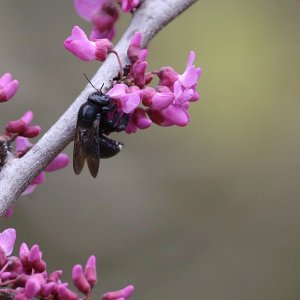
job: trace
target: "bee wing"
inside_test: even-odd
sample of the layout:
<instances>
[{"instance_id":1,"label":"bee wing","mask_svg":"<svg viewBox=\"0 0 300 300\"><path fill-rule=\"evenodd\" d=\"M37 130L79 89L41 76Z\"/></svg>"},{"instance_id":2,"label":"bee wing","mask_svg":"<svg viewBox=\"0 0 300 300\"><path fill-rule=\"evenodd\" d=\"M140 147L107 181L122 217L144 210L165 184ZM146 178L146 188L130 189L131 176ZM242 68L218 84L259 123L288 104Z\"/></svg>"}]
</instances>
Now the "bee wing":
<instances>
[{"instance_id":1,"label":"bee wing","mask_svg":"<svg viewBox=\"0 0 300 300\"><path fill-rule=\"evenodd\" d=\"M93 178L97 177L99 167L100 159L99 135L99 133L100 115L99 114L93 124L93 126L84 133L82 137L83 139L83 143L82 143L84 150L86 154L86 158L89 170Z\"/></svg>"},{"instance_id":2,"label":"bee wing","mask_svg":"<svg viewBox=\"0 0 300 300\"><path fill-rule=\"evenodd\" d=\"M77 123L74 140L73 157L73 168L76 175L80 174L84 166L85 160L86 155L82 147L82 140L81 142L82 131L80 127L78 125L78 121Z\"/></svg>"}]
</instances>

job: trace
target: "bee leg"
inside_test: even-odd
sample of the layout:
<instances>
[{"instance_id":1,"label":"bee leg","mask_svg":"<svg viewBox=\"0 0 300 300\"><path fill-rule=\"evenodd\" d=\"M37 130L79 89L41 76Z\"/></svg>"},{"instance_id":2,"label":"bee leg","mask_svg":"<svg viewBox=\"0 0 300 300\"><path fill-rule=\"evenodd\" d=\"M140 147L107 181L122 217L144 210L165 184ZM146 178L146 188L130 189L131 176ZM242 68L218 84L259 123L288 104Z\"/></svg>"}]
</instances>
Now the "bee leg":
<instances>
[{"instance_id":1,"label":"bee leg","mask_svg":"<svg viewBox=\"0 0 300 300\"><path fill-rule=\"evenodd\" d=\"M103 129L105 134L108 134L112 132L116 131L116 124L118 121L120 117L120 113L117 111L115 111L112 119L110 120L104 120L102 125L102 129Z\"/></svg>"},{"instance_id":2,"label":"bee leg","mask_svg":"<svg viewBox=\"0 0 300 300\"><path fill-rule=\"evenodd\" d=\"M129 117L130 115L126 113L124 113L121 117L116 125L116 131L119 132L125 130L126 127L129 121Z\"/></svg>"}]
</instances>

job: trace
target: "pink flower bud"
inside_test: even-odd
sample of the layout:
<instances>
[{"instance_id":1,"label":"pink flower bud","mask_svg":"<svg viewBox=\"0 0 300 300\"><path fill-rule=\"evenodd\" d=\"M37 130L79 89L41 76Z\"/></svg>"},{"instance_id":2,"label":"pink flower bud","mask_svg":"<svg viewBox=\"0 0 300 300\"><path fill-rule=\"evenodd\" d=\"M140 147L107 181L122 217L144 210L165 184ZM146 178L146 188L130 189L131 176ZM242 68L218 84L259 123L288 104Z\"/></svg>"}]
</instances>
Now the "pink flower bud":
<instances>
[{"instance_id":1,"label":"pink flower bud","mask_svg":"<svg viewBox=\"0 0 300 300\"><path fill-rule=\"evenodd\" d=\"M0 102L4 102L7 101L13 97L17 91L19 87L19 83L17 80L13 80L13 78L11 74L10 73L6 73L1 77L0 78Z\"/></svg>"},{"instance_id":2,"label":"pink flower bud","mask_svg":"<svg viewBox=\"0 0 300 300\"><path fill-rule=\"evenodd\" d=\"M82 266L78 264L74 266L72 272L72 280L74 284L80 291L86 295L89 293L91 288L89 283L85 277L83 273Z\"/></svg>"},{"instance_id":3,"label":"pink flower bud","mask_svg":"<svg viewBox=\"0 0 300 300\"><path fill-rule=\"evenodd\" d=\"M77 294L67 288L66 285L62 284L61 284L57 287L57 291L58 293L59 299L66 300L78 300L79 298Z\"/></svg>"},{"instance_id":4,"label":"pink flower bud","mask_svg":"<svg viewBox=\"0 0 300 300\"><path fill-rule=\"evenodd\" d=\"M108 55L111 51L113 46L111 42L107 39L100 39L95 41L96 47L95 53L96 59L100 61L104 61L107 57Z\"/></svg>"},{"instance_id":5,"label":"pink flower bud","mask_svg":"<svg viewBox=\"0 0 300 300\"><path fill-rule=\"evenodd\" d=\"M159 85L162 86L164 86L171 87L178 78L178 74L173 68L168 66L169 67L164 67L159 70L158 75L158 76L160 79Z\"/></svg>"},{"instance_id":6,"label":"pink flower bud","mask_svg":"<svg viewBox=\"0 0 300 300\"><path fill-rule=\"evenodd\" d=\"M136 32L133 36L130 43L127 53L127 55L131 63L135 63L139 58L141 50L141 45L142 37L141 32Z\"/></svg>"},{"instance_id":7,"label":"pink flower bud","mask_svg":"<svg viewBox=\"0 0 300 300\"><path fill-rule=\"evenodd\" d=\"M66 167L69 163L69 158L67 154L61 153L60 153L48 164L44 170L47 172L52 172Z\"/></svg>"},{"instance_id":8,"label":"pink flower bud","mask_svg":"<svg viewBox=\"0 0 300 300\"><path fill-rule=\"evenodd\" d=\"M49 278L48 276L49 281L54 282L58 282L58 281L63 273L63 271L61 270L57 270L53 272L49 275Z\"/></svg>"},{"instance_id":9,"label":"pink flower bud","mask_svg":"<svg viewBox=\"0 0 300 300\"><path fill-rule=\"evenodd\" d=\"M122 299L127 300L132 294L134 290L134 287L131 285L128 286L120 290L112 292L108 292L106 293L102 296L102 300L118 300Z\"/></svg>"},{"instance_id":10,"label":"pink flower bud","mask_svg":"<svg viewBox=\"0 0 300 300\"><path fill-rule=\"evenodd\" d=\"M33 245L29 252L28 259L28 261L32 263L36 261L41 259L41 253L38 245Z\"/></svg>"},{"instance_id":11,"label":"pink flower bud","mask_svg":"<svg viewBox=\"0 0 300 300\"><path fill-rule=\"evenodd\" d=\"M146 61L138 61L140 60L136 61L132 67L132 71L131 73L134 78L134 84L141 88L144 87L145 83L145 73L147 66L148 65Z\"/></svg>"},{"instance_id":12,"label":"pink flower bud","mask_svg":"<svg viewBox=\"0 0 300 300\"><path fill-rule=\"evenodd\" d=\"M42 130L40 126L38 125L34 125L36 126L28 126L30 127L26 128L24 132L22 132L22 136L29 138L31 138L35 137L40 134L41 130Z\"/></svg>"},{"instance_id":13,"label":"pink flower bud","mask_svg":"<svg viewBox=\"0 0 300 300\"><path fill-rule=\"evenodd\" d=\"M131 11L139 5L140 1L141 0L122 0L122 11L126 13L130 12Z\"/></svg>"},{"instance_id":14,"label":"pink flower bud","mask_svg":"<svg viewBox=\"0 0 300 300\"><path fill-rule=\"evenodd\" d=\"M94 287L97 282L96 262L96 257L94 256L90 256L87 262L85 267L84 274L85 277L89 283L92 289L93 286Z\"/></svg>"},{"instance_id":15,"label":"pink flower bud","mask_svg":"<svg viewBox=\"0 0 300 300\"><path fill-rule=\"evenodd\" d=\"M10 272L3 272L0 276L1 280L3 281L13 279L12 277L12 273Z\"/></svg>"},{"instance_id":16,"label":"pink flower bud","mask_svg":"<svg viewBox=\"0 0 300 300\"><path fill-rule=\"evenodd\" d=\"M39 280L36 277L32 276L27 280L27 281L25 285L25 295L30 298L37 296L41 289L41 285Z\"/></svg>"},{"instance_id":17,"label":"pink flower bud","mask_svg":"<svg viewBox=\"0 0 300 300\"><path fill-rule=\"evenodd\" d=\"M31 249L28 256L28 261L32 264L32 268L37 272L42 273L46 268L46 264L42 259L42 253L40 250L38 245L34 245Z\"/></svg>"},{"instance_id":18,"label":"pink flower bud","mask_svg":"<svg viewBox=\"0 0 300 300\"><path fill-rule=\"evenodd\" d=\"M43 297L44 298L48 297L52 292L55 288L56 284L55 282L50 282L48 283L43 285L41 291L41 293Z\"/></svg>"},{"instance_id":19,"label":"pink flower bud","mask_svg":"<svg viewBox=\"0 0 300 300\"><path fill-rule=\"evenodd\" d=\"M33 116L33 112L31 111L27 111L20 119L12 121L9 121L7 125L6 126L6 130L10 132L16 133L20 133L26 130L26 129L30 124L32 122Z\"/></svg>"},{"instance_id":20,"label":"pink flower bud","mask_svg":"<svg viewBox=\"0 0 300 300\"><path fill-rule=\"evenodd\" d=\"M26 153L32 148L33 144L29 142L28 138L20 136L19 135L16 139L16 152L15 154L17 157L21 157Z\"/></svg>"}]
</instances>

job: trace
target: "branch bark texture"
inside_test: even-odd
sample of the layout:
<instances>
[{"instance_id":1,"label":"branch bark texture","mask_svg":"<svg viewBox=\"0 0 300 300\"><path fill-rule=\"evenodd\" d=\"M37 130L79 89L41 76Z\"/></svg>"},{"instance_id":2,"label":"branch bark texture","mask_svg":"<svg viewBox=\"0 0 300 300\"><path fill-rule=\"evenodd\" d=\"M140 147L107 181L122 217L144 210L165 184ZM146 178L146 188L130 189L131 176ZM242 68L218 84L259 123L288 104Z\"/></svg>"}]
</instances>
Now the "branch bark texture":
<instances>
[{"instance_id":1,"label":"branch bark texture","mask_svg":"<svg viewBox=\"0 0 300 300\"><path fill-rule=\"evenodd\" d=\"M0 174L0 216L4 215L7 209L11 206L30 183L45 167L45 166L73 140L78 109L86 100L89 94L93 92L93 88L88 84L74 102L52 127L42 137L26 155L18 159L14 158L10 159ZM164 27L197 0L145 0L135 13L129 26L114 49L118 52L124 66L127 61L127 51L131 37L137 31L142 32L143 42L143 46L146 46L151 39ZM117 75L119 69L117 61L113 55L110 55L94 76L92 80L93 84L97 86L104 84L105 87L109 87L111 79Z\"/></svg>"}]
</instances>

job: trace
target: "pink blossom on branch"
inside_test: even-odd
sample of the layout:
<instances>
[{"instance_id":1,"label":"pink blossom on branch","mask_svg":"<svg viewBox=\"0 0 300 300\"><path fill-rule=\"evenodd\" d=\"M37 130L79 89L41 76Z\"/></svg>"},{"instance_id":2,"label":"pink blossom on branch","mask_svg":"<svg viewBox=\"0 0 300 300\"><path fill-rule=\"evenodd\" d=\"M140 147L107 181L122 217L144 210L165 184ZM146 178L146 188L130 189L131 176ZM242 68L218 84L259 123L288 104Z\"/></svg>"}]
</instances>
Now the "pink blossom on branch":
<instances>
[{"instance_id":1,"label":"pink blossom on branch","mask_svg":"<svg viewBox=\"0 0 300 300\"><path fill-rule=\"evenodd\" d=\"M197 90L197 86L198 80L201 74L201 69L193 65L195 58L195 53L191 51L188 58L185 70L182 75L169 66L160 68L158 71L150 72L146 72L147 64L147 49L141 49L142 35L137 31L132 38L127 53L128 58L131 64L126 66L127 70L127 74L125 78L120 78L107 94L118 102L119 106L119 110L130 114L129 122L125 130L128 133L133 133L140 129L148 128L153 123L162 126L185 126L189 123L190 119L188 110L191 103L199 99L199 94ZM148 85L152 80L154 76L158 76L159 80L158 86L152 88ZM142 103L146 108L141 107Z\"/></svg>"},{"instance_id":2,"label":"pink blossom on branch","mask_svg":"<svg viewBox=\"0 0 300 300\"><path fill-rule=\"evenodd\" d=\"M9 73L5 73L4 75L0 77L0 102L4 102L9 100L14 96L17 91L19 87L19 83L17 80L13 80L13 78L11 74Z\"/></svg>"},{"instance_id":3,"label":"pink blossom on branch","mask_svg":"<svg viewBox=\"0 0 300 300\"><path fill-rule=\"evenodd\" d=\"M97 60L104 61L109 53L111 52L112 46L111 42L107 39L101 39L93 41L89 40L83 30L78 26L74 26L71 36L67 38L64 42L64 47L73 54L79 58L84 61L88 61Z\"/></svg>"},{"instance_id":4,"label":"pink blossom on branch","mask_svg":"<svg viewBox=\"0 0 300 300\"><path fill-rule=\"evenodd\" d=\"M131 11L139 5L140 0L124 0L120 1L114 0L74 0L74 7L77 12L84 20L92 23L92 29L90 37L92 39L99 39L106 38L110 40L114 37L115 33L115 24L119 17L119 13L118 11L117 4L121 4L122 12L127 13Z\"/></svg>"},{"instance_id":5,"label":"pink blossom on branch","mask_svg":"<svg viewBox=\"0 0 300 300\"><path fill-rule=\"evenodd\" d=\"M128 286L122 289L117 291L109 292L105 293L102 297L102 300L127 300L132 294L134 290L134 287L131 285Z\"/></svg>"},{"instance_id":6,"label":"pink blossom on branch","mask_svg":"<svg viewBox=\"0 0 300 300\"><path fill-rule=\"evenodd\" d=\"M20 136L31 138L35 137L41 132L41 128L39 125L31 126L30 125L32 121L33 117L33 112L31 111L27 111L20 119L12 121L9 121L5 128L5 135L11 136L15 134L16 134Z\"/></svg>"},{"instance_id":7,"label":"pink blossom on branch","mask_svg":"<svg viewBox=\"0 0 300 300\"><path fill-rule=\"evenodd\" d=\"M78 264L73 267L72 276L72 280L75 286L84 296L83 298L77 291L73 291L68 287L68 283L62 282L61 278L63 271L59 270L52 272L48 272L46 263L42 258L43 254L38 245L34 245L30 248L26 243L22 243L20 247L18 256L10 256L13 250L16 238L16 230L9 228L0 233L0 293L4 294L8 294L15 299L24 300L36 298L45 300L49 299L68 300L91 299L91 293L97 281L96 260L95 256L90 256L84 269ZM108 300L123 300L127 299L133 294L134 286L130 285L118 291L104 293L101 299Z\"/></svg>"}]
</instances>

